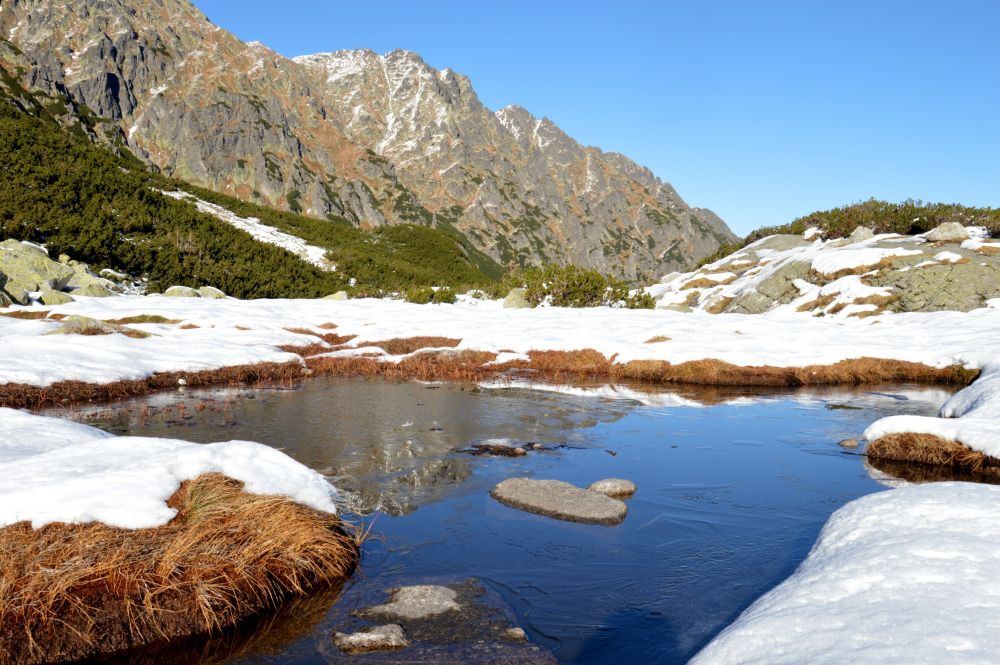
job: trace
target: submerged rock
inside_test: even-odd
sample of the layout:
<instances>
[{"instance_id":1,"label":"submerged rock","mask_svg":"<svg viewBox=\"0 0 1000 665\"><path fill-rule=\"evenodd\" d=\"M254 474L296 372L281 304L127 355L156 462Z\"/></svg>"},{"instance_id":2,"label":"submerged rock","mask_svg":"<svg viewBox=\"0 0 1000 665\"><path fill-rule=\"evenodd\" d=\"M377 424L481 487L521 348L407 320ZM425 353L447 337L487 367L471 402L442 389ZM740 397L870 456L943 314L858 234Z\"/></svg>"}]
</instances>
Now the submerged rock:
<instances>
[{"instance_id":1,"label":"submerged rock","mask_svg":"<svg viewBox=\"0 0 1000 665\"><path fill-rule=\"evenodd\" d=\"M388 590L389 600L381 605L367 606L384 597L386 592L366 589L364 583L355 585L342 596L331 612L330 619L336 633L332 642L339 647L338 640L360 633L385 632L384 624L397 625L409 644L403 650L385 654L374 651L345 652L334 647L324 654L329 663L467 663L473 665L553 665L557 662L551 652L529 641L526 632L516 625L514 612L500 595L476 579L452 580L432 579L422 583ZM358 636L358 640L363 642L373 638Z\"/></svg>"},{"instance_id":2,"label":"submerged rock","mask_svg":"<svg viewBox=\"0 0 1000 665\"><path fill-rule=\"evenodd\" d=\"M334 637L334 642L338 648L349 654L402 649L407 647L410 643L406 637L402 628L398 623L373 627L350 634L337 632Z\"/></svg>"},{"instance_id":3,"label":"submerged rock","mask_svg":"<svg viewBox=\"0 0 1000 665\"><path fill-rule=\"evenodd\" d=\"M522 288L515 288L510 290L510 291L503 301L503 308L517 309L532 308L526 297L526 290Z\"/></svg>"},{"instance_id":4,"label":"submerged rock","mask_svg":"<svg viewBox=\"0 0 1000 665\"><path fill-rule=\"evenodd\" d=\"M174 297L197 298L201 297L197 290L193 288L184 286L172 286L164 291L163 295L167 297Z\"/></svg>"},{"instance_id":5,"label":"submerged rock","mask_svg":"<svg viewBox=\"0 0 1000 665\"><path fill-rule=\"evenodd\" d=\"M369 608L366 613L410 620L423 619L447 612L460 609L460 605L456 602L457 592L445 586L435 585L416 585L401 587L393 590L391 601L385 604Z\"/></svg>"},{"instance_id":6,"label":"submerged rock","mask_svg":"<svg viewBox=\"0 0 1000 665\"><path fill-rule=\"evenodd\" d=\"M596 481L587 488L591 491L597 492L613 498L625 498L630 497L636 492L637 488L635 484L628 480L616 478L609 478Z\"/></svg>"},{"instance_id":7,"label":"submerged rock","mask_svg":"<svg viewBox=\"0 0 1000 665\"><path fill-rule=\"evenodd\" d=\"M854 438L848 438L838 442L838 445L844 448L856 448L860 445L858 439Z\"/></svg>"},{"instance_id":8,"label":"submerged rock","mask_svg":"<svg viewBox=\"0 0 1000 665\"><path fill-rule=\"evenodd\" d=\"M553 480L537 480L526 478L512 478L503 481L492 490L491 495L499 501L511 507L563 520L605 525L616 525L623 521L627 513L627 507L623 502L594 491L582 489L561 481Z\"/></svg>"},{"instance_id":9,"label":"submerged rock","mask_svg":"<svg viewBox=\"0 0 1000 665\"><path fill-rule=\"evenodd\" d=\"M964 226L957 222L945 222L935 228L926 234L927 240L931 242L960 242L969 238L968 231Z\"/></svg>"}]
</instances>

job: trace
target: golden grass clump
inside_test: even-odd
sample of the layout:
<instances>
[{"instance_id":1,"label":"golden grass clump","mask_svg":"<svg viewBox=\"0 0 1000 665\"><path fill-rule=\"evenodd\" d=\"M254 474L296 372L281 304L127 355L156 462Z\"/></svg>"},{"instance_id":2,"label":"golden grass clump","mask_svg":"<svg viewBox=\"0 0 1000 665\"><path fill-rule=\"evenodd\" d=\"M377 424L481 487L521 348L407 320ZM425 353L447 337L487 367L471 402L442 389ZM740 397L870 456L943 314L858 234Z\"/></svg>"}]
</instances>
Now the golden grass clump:
<instances>
[{"instance_id":1,"label":"golden grass clump","mask_svg":"<svg viewBox=\"0 0 1000 665\"><path fill-rule=\"evenodd\" d=\"M680 287L680 290L696 289L703 288L710 288L729 284L737 279L737 275L733 275L720 280L715 280L704 277L698 277L687 282Z\"/></svg>"},{"instance_id":2,"label":"golden grass clump","mask_svg":"<svg viewBox=\"0 0 1000 665\"><path fill-rule=\"evenodd\" d=\"M969 448L961 443L934 435L919 433L897 433L884 436L869 444L866 453L874 465L878 460L902 462L939 467L947 467L978 476L993 476L1000 477L1000 460Z\"/></svg>"},{"instance_id":3,"label":"golden grass clump","mask_svg":"<svg viewBox=\"0 0 1000 665\"><path fill-rule=\"evenodd\" d=\"M167 503L179 512L169 524L153 529L127 530L94 523L76 525L57 523L34 530L23 521L0 530L0 665L25 665L83 659L136 649L168 640L217 632L247 618L277 607L284 600L346 579L358 562L359 542L334 515L313 510L282 497L243 493L241 483L216 474L207 474L183 483Z\"/></svg>"},{"instance_id":4,"label":"golden grass clump","mask_svg":"<svg viewBox=\"0 0 1000 665\"><path fill-rule=\"evenodd\" d=\"M78 381L61 381L44 387L22 384L0 384L0 407L37 409L42 407L92 401L107 401L118 400L184 385L192 387L214 385L253 385L285 383L300 379L305 372L301 362L284 363L263 363L226 367L214 370L205 370L193 372L174 372L160 373L144 379L119 381L106 384L95 384Z\"/></svg>"},{"instance_id":5,"label":"golden grass clump","mask_svg":"<svg viewBox=\"0 0 1000 665\"><path fill-rule=\"evenodd\" d=\"M374 358L355 356L330 358L332 357L306 358L307 366L316 374L329 374L341 376L360 376L369 377L378 376L390 379L405 379L470 381L494 374L496 370L492 367L483 366L496 359L496 354L480 351L463 350L461 351L429 351L415 354L403 359L400 363L382 362Z\"/></svg>"},{"instance_id":6,"label":"golden grass clump","mask_svg":"<svg viewBox=\"0 0 1000 665\"><path fill-rule=\"evenodd\" d=\"M660 343L670 341L671 338L665 335L657 335L648 339L643 343L647 344Z\"/></svg>"},{"instance_id":7,"label":"golden grass clump","mask_svg":"<svg viewBox=\"0 0 1000 665\"><path fill-rule=\"evenodd\" d=\"M452 348L457 346L462 340L452 338L436 336L420 336L408 338L396 338L368 343L364 346L372 346L381 348L391 355L403 355L427 348Z\"/></svg>"},{"instance_id":8,"label":"golden grass clump","mask_svg":"<svg viewBox=\"0 0 1000 665\"><path fill-rule=\"evenodd\" d=\"M154 315L144 314L116 319L106 320L106 322L117 325L138 324L178 324L180 320L169 319L160 315Z\"/></svg>"}]
</instances>

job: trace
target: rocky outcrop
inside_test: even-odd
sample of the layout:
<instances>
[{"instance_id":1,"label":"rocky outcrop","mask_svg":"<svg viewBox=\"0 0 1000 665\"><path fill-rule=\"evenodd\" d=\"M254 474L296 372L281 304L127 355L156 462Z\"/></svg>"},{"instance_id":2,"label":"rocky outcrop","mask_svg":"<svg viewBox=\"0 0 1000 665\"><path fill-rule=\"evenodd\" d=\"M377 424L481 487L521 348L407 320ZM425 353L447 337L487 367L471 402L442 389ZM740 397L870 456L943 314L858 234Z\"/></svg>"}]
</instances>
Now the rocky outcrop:
<instances>
[{"instance_id":1,"label":"rocky outcrop","mask_svg":"<svg viewBox=\"0 0 1000 665\"><path fill-rule=\"evenodd\" d=\"M1000 241L980 237L970 238L968 229L959 225L944 224L925 234L910 237L893 234L874 235L870 229L860 227L847 238L825 241L790 235L778 235L765 238L694 272L671 276L650 289L659 299L657 307L681 311L699 310L714 313L757 314L781 308L823 316L870 316L884 312L968 311L985 306L989 300L1000 297Z\"/></svg>"},{"instance_id":2,"label":"rocky outcrop","mask_svg":"<svg viewBox=\"0 0 1000 665\"><path fill-rule=\"evenodd\" d=\"M10 239L0 243L0 307L14 304L27 305L32 302L32 294L36 294L44 305L56 305L74 301L73 296L113 296L121 287L114 282L95 276L86 265L72 260L63 254L58 261L51 260L45 248L34 244Z\"/></svg>"},{"instance_id":3,"label":"rocky outcrop","mask_svg":"<svg viewBox=\"0 0 1000 665\"><path fill-rule=\"evenodd\" d=\"M344 51L289 60L258 43L246 44L210 23L188 0L82 0L70 3L43 0L0 4L0 36L19 49L17 65L7 62L8 73L67 107L67 113L99 115L94 133L169 174L228 194L321 218L339 216L363 227L412 222L463 233L476 248L506 266L570 262L631 278L649 277L687 265L734 237L724 223L709 210L689 207L671 186L624 156L580 145L551 122L512 105L495 113L481 103L468 79L450 70L437 71L409 52Z\"/></svg>"}]
</instances>

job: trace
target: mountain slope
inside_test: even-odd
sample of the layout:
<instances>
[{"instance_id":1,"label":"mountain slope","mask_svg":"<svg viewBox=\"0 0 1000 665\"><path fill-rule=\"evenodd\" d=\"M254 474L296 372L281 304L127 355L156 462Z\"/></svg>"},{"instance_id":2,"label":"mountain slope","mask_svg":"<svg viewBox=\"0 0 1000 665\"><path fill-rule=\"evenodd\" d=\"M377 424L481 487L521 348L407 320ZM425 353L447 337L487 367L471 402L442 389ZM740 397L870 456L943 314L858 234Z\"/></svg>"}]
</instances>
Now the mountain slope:
<instances>
[{"instance_id":1,"label":"mountain slope","mask_svg":"<svg viewBox=\"0 0 1000 665\"><path fill-rule=\"evenodd\" d=\"M495 113L482 106L468 79L449 70L435 71L410 52L397 51L381 56L368 51L344 51L289 60L256 43L246 44L212 24L186 0L18 0L0 6L0 34L20 50L19 79L29 87L64 96L75 107L84 106L108 121L95 133L169 174L214 190L315 217L342 216L355 225L369 227L410 222L439 227L468 238L475 247L505 266L571 262L636 279L688 265L734 236L711 211L690 208L669 185L624 157L579 145L549 121L512 106Z\"/></svg>"},{"instance_id":2,"label":"mountain slope","mask_svg":"<svg viewBox=\"0 0 1000 665\"><path fill-rule=\"evenodd\" d=\"M72 124L61 100L20 88L5 69L0 68L0 241L9 238L45 243L53 256L63 253L94 266L146 277L150 291L158 291L176 283L195 287L212 284L239 298L276 297L317 297L351 287L355 293L380 294L413 286L447 285L456 286L485 285L491 279L474 265L476 257L445 231L409 225L373 230L360 230L343 221L321 221L240 201L224 195L203 191L177 180L150 173L135 158L118 157L85 137L96 129L88 124ZM290 233L305 240L324 257L323 270L286 249L256 239L219 218L249 217L262 230ZM179 189L213 200L219 215L201 213L182 190L180 200L160 193Z\"/></svg>"}]
</instances>

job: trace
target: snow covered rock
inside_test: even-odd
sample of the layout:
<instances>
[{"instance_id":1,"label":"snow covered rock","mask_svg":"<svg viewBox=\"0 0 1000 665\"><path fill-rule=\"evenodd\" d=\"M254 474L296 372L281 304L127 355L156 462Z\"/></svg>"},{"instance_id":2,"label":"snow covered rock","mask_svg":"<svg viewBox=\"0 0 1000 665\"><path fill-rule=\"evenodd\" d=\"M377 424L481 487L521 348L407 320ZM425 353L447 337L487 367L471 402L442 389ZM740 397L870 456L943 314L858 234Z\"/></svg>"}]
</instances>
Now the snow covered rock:
<instances>
[{"instance_id":1,"label":"snow covered rock","mask_svg":"<svg viewBox=\"0 0 1000 665\"><path fill-rule=\"evenodd\" d=\"M926 234L927 240L931 242L961 242L969 238L969 234L966 228L958 222L945 222L935 228Z\"/></svg>"}]
</instances>

